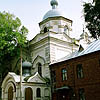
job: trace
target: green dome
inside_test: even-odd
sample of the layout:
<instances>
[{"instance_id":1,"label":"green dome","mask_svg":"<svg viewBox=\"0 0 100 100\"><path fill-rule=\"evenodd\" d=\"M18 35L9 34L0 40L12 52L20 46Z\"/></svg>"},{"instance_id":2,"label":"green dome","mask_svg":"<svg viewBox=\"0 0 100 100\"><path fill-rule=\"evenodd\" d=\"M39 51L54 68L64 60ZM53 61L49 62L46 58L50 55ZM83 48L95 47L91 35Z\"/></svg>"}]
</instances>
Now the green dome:
<instances>
[{"instance_id":1,"label":"green dome","mask_svg":"<svg viewBox=\"0 0 100 100\"><path fill-rule=\"evenodd\" d=\"M26 61L25 60L22 64L22 67L31 67L32 65L30 62Z\"/></svg>"}]
</instances>

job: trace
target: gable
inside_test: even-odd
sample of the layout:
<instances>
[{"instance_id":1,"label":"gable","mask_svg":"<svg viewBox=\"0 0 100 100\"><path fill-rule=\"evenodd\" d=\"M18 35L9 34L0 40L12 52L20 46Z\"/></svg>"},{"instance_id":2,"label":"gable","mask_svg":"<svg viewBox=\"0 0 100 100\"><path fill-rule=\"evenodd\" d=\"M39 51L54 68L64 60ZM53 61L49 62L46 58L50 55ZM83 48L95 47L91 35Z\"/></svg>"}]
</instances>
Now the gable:
<instances>
[{"instance_id":1,"label":"gable","mask_svg":"<svg viewBox=\"0 0 100 100\"><path fill-rule=\"evenodd\" d=\"M36 74L30 77L27 81L27 82L40 83L46 83L46 80L45 82L44 78L41 77L38 73L37 71Z\"/></svg>"},{"instance_id":2,"label":"gable","mask_svg":"<svg viewBox=\"0 0 100 100\"><path fill-rule=\"evenodd\" d=\"M45 59L42 57L38 55L34 60L33 63L33 68L35 68L37 63L41 63L43 65L45 63Z\"/></svg>"},{"instance_id":3,"label":"gable","mask_svg":"<svg viewBox=\"0 0 100 100\"><path fill-rule=\"evenodd\" d=\"M9 72L5 78L4 79L2 83L2 87L5 88L8 86L10 85L8 84L13 84L15 86L17 81L20 81L16 79L15 79L14 75L16 74L14 73ZM19 77L19 79L20 79L20 78Z\"/></svg>"},{"instance_id":4,"label":"gable","mask_svg":"<svg viewBox=\"0 0 100 100\"><path fill-rule=\"evenodd\" d=\"M48 35L48 33L43 34L45 33L40 33L38 34L30 41L30 45L35 44L37 42L38 42L43 39L47 37Z\"/></svg>"}]
</instances>

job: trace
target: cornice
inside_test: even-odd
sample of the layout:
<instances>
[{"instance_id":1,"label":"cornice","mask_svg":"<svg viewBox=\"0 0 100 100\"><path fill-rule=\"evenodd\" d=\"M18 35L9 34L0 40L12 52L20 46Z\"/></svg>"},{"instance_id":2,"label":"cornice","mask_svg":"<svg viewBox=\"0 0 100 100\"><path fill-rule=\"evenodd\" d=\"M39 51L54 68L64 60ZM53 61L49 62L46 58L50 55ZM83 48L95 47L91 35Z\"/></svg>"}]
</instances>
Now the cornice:
<instances>
[{"instance_id":1,"label":"cornice","mask_svg":"<svg viewBox=\"0 0 100 100\"><path fill-rule=\"evenodd\" d=\"M44 20L39 23L39 26L51 20L62 20L70 22L72 25L73 21L67 18L61 16L57 16L55 17L50 17Z\"/></svg>"}]
</instances>

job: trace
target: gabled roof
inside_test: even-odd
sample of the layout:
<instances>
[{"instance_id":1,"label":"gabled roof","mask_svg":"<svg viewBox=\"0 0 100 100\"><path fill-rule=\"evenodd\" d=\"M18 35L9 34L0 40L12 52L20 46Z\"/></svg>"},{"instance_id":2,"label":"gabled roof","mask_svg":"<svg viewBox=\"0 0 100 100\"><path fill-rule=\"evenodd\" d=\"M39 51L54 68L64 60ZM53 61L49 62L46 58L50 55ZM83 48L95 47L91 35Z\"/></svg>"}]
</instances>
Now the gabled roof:
<instances>
[{"instance_id":1,"label":"gabled roof","mask_svg":"<svg viewBox=\"0 0 100 100\"><path fill-rule=\"evenodd\" d=\"M7 76L11 76L15 81L16 82L20 82L20 76L15 74L16 73L10 72L9 72Z\"/></svg>"},{"instance_id":2,"label":"gabled roof","mask_svg":"<svg viewBox=\"0 0 100 100\"><path fill-rule=\"evenodd\" d=\"M30 42L30 45L34 44L44 39L49 37L52 38L59 40L66 41L67 42L71 42L72 40L72 38L68 36L68 35L64 33L60 34L54 33L51 31L48 32L44 34L41 33L36 35Z\"/></svg>"},{"instance_id":3,"label":"gabled roof","mask_svg":"<svg viewBox=\"0 0 100 100\"><path fill-rule=\"evenodd\" d=\"M15 82L20 82L20 75L17 75L13 72L9 72L6 77L5 80L6 78L10 78L14 79ZM23 81L24 77L22 75L22 82L24 82L24 79Z\"/></svg>"},{"instance_id":4,"label":"gabled roof","mask_svg":"<svg viewBox=\"0 0 100 100\"><path fill-rule=\"evenodd\" d=\"M36 72L35 75L31 76L27 81L28 82L41 83L46 83L45 79L44 78L40 76L38 72Z\"/></svg>"},{"instance_id":5,"label":"gabled roof","mask_svg":"<svg viewBox=\"0 0 100 100\"><path fill-rule=\"evenodd\" d=\"M87 48L82 51L79 51L79 50L72 53L68 55L63 58L60 59L56 62L55 63L61 62L67 60L81 56L91 53L95 52L100 50L100 39L96 40L89 44Z\"/></svg>"},{"instance_id":6,"label":"gabled roof","mask_svg":"<svg viewBox=\"0 0 100 100\"><path fill-rule=\"evenodd\" d=\"M28 77L27 81L25 81L25 77L26 79L27 77L22 76L22 82L24 82L31 83L29 82L38 83L45 84L46 82L46 80L37 73L39 72L36 72L35 75ZM11 72L9 72L5 78L2 84L2 86L5 86L3 85L9 81L13 81L15 84L20 82L20 75L16 75L15 73Z\"/></svg>"},{"instance_id":7,"label":"gabled roof","mask_svg":"<svg viewBox=\"0 0 100 100\"><path fill-rule=\"evenodd\" d=\"M13 81L15 84L20 82L20 76L15 74L16 73L11 72L10 71L4 79L2 83L2 87L6 84L11 81ZM24 77L22 75L22 82L24 82L24 79L23 81Z\"/></svg>"}]
</instances>

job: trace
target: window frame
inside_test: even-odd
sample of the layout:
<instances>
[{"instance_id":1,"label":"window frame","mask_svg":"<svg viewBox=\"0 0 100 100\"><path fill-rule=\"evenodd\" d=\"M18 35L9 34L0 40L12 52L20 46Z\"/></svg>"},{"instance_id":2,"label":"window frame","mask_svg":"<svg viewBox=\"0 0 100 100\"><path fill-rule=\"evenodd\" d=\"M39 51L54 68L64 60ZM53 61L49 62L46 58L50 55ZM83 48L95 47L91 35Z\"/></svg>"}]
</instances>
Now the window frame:
<instances>
[{"instance_id":1,"label":"window frame","mask_svg":"<svg viewBox=\"0 0 100 100\"><path fill-rule=\"evenodd\" d=\"M42 75L42 64L40 63L38 63L38 72L41 77Z\"/></svg>"},{"instance_id":2,"label":"window frame","mask_svg":"<svg viewBox=\"0 0 100 100\"><path fill-rule=\"evenodd\" d=\"M67 73L67 69L66 68L62 68L61 71L61 73L62 81L66 81L68 76Z\"/></svg>"},{"instance_id":3,"label":"window frame","mask_svg":"<svg viewBox=\"0 0 100 100\"><path fill-rule=\"evenodd\" d=\"M84 78L84 76L82 64L77 64L76 71L77 69L77 78L80 79Z\"/></svg>"},{"instance_id":4,"label":"window frame","mask_svg":"<svg viewBox=\"0 0 100 100\"><path fill-rule=\"evenodd\" d=\"M48 28L46 27L44 27L44 31L43 29L44 33L48 32Z\"/></svg>"},{"instance_id":5,"label":"window frame","mask_svg":"<svg viewBox=\"0 0 100 100\"><path fill-rule=\"evenodd\" d=\"M42 89L38 88L36 90L36 96L37 98L41 98L41 90Z\"/></svg>"},{"instance_id":6,"label":"window frame","mask_svg":"<svg viewBox=\"0 0 100 100\"><path fill-rule=\"evenodd\" d=\"M69 29L67 25L65 25L64 27L64 31L68 36L69 32Z\"/></svg>"}]
</instances>

